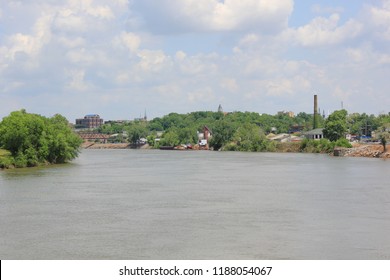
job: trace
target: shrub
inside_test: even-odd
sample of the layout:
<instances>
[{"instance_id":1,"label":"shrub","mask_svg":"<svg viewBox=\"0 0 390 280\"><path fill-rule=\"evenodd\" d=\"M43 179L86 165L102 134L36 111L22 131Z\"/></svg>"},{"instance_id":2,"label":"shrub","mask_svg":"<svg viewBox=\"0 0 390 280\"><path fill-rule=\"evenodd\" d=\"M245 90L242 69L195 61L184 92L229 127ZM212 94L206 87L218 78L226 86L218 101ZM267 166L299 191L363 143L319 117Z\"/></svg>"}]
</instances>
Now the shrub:
<instances>
[{"instance_id":1,"label":"shrub","mask_svg":"<svg viewBox=\"0 0 390 280\"><path fill-rule=\"evenodd\" d=\"M335 142L335 146L340 147L348 148L352 148L352 146L350 142L346 139L344 138L342 138L340 139Z\"/></svg>"}]
</instances>

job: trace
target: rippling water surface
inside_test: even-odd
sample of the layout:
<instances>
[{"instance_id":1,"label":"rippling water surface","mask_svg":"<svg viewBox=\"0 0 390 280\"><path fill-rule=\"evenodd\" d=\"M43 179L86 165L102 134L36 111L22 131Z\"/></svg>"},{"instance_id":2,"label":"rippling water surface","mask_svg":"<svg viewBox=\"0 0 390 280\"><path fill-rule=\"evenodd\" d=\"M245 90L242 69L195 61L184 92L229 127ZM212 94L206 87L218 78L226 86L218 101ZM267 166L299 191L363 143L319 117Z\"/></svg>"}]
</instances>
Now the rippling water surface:
<instances>
[{"instance_id":1,"label":"rippling water surface","mask_svg":"<svg viewBox=\"0 0 390 280\"><path fill-rule=\"evenodd\" d=\"M323 155L301 154L193 152L148 150L84 150L78 159L70 164L51 167L0 171L0 259L390 259L390 160L360 158L336 158Z\"/></svg>"}]
</instances>

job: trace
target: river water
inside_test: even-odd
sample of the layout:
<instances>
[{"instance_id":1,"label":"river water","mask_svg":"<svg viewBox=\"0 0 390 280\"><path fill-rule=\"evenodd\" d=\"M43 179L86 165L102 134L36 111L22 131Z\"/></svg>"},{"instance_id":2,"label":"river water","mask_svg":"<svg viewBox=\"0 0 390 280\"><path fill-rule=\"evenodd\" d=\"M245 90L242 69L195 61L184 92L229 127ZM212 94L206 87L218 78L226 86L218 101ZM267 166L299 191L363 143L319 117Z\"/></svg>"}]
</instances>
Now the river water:
<instances>
[{"instance_id":1,"label":"river water","mask_svg":"<svg viewBox=\"0 0 390 280\"><path fill-rule=\"evenodd\" d=\"M311 154L244 153L194 151L122 150L84 150L78 159L69 164L40 168L0 171L0 259L390 259L390 160L360 158L340 158Z\"/></svg>"}]
</instances>

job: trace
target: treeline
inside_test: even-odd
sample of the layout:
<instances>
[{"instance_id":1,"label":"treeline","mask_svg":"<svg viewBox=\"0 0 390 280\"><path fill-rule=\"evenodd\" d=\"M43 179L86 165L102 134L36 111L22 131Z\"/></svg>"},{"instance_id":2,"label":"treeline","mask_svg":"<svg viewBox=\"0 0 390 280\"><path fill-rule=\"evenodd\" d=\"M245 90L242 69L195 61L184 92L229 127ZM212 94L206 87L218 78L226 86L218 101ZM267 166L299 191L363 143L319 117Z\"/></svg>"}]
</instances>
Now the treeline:
<instances>
[{"instance_id":1,"label":"treeline","mask_svg":"<svg viewBox=\"0 0 390 280\"><path fill-rule=\"evenodd\" d=\"M74 133L65 117L58 115L49 118L34 114L28 113L24 110L12 112L0 122L0 149L0 168L17 167L30 167L45 164L64 163L77 157L82 140L78 135Z\"/></svg>"},{"instance_id":2,"label":"treeline","mask_svg":"<svg viewBox=\"0 0 390 280\"><path fill-rule=\"evenodd\" d=\"M133 144L137 144L140 138L146 138L151 147L168 146L174 146L182 144L196 144L198 140L198 133L203 131L205 125L212 131L212 137L209 144L210 148L217 150L242 151L274 151L279 149L277 144L267 140L266 135L270 133L285 133L304 132L313 129L313 115L302 112L293 117L284 114L272 115L249 112L236 112L225 114L221 112L200 111L186 114L171 113L163 117L154 119L148 122L113 123L102 125L97 132L109 134L118 134L116 141L128 141ZM318 142L304 142L297 148L302 151L319 151L326 152L332 150L335 144L342 146L349 147L348 141L342 140L348 132L360 136L379 130L384 130L383 125L390 123L390 114L378 116L354 113L349 115L345 109L333 113L326 119L319 115L318 123L319 127L324 128L325 140Z\"/></svg>"},{"instance_id":3,"label":"treeline","mask_svg":"<svg viewBox=\"0 0 390 280\"><path fill-rule=\"evenodd\" d=\"M374 132L376 137L386 148L386 144L390 139L390 114L383 114L378 116L354 113L349 115L346 110L334 111L326 120L320 116L318 123L323 130L325 138L320 141L303 140L299 143L283 144L270 141L265 136L270 133L295 133L299 134L312 129L313 125L313 115L305 113L299 113L294 118L284 114L272 115L249 112L237 112L229 113L202 111L185 114L171 113L163 117L154 119L150 121L139 121L124 123L107 123L94 131L117 136L113 141L120 142L129 142L136 145L141 144L141 139L145 138L149 145L155 148L162 146L176 146L182 144L198 144L198 135L206 125L212 132L212 137L209 143L210 148L215 150L236 151L292 151L315 152L331 152L335 146L350 147L350 143L344 138L347 133L355 134L359 136L368 135ZM82 140L73 130L66 119L60 115L49 118L21 110L12 113L0 122L0 168L15 166L19 167L36 166L42 164L64 163L77 157Z\"/></svg>"},{"instance_id":4,"label":"treeline","mask_svg":"<svg viewBox=\"0 0 390 280\"><path fill-rule=\"evenodd\" d=\"M181 144L196 144L198 141L198 133L203 131L205 125L212 131L212 138L209 144L215 150L219 150L223 148L224 150L255 151L274 150L273 145L266 140L265 135L272 132L277 133L288 133L293 127L309 131L312 127L313 119L312 115L301 113L294 117L290 117L284 114L272 116L272 115L249 112L235 112L227 114L220 112L201 111L185 114L171 113L163 117L154 119L148 122L139 121L128 123L115 123L105 124L96 130L98 132L108 134L118 134L116 141L124 141L126 136L130 143L136 144L140 138L146 138L151 146L158 148L160 146L175 146ZM321 117L319 122L324 123ZM163 135L159 135L162 131Z\"/></svg>"}]
</instances>

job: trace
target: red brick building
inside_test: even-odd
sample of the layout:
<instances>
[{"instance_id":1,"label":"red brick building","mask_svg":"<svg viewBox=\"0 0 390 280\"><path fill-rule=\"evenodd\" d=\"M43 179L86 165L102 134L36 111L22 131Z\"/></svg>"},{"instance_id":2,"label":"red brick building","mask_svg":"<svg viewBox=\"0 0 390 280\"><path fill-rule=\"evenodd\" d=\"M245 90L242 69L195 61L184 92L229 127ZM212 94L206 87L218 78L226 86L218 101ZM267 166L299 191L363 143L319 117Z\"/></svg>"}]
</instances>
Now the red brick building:
<instances>
[{"instance_id":1,"label":"red brick building","mask_svg":"<svg viewBox=\"0 0 390 280\"><path fill-rule=\"evenodd\" d=\"M80 119L76 119L76 127L81 128L95 128L100 127L103 123L103 119L101 119L99 115L95 114L88 114L90 115L86 115L84 118Z\"/></svg>"}]
</instances>

